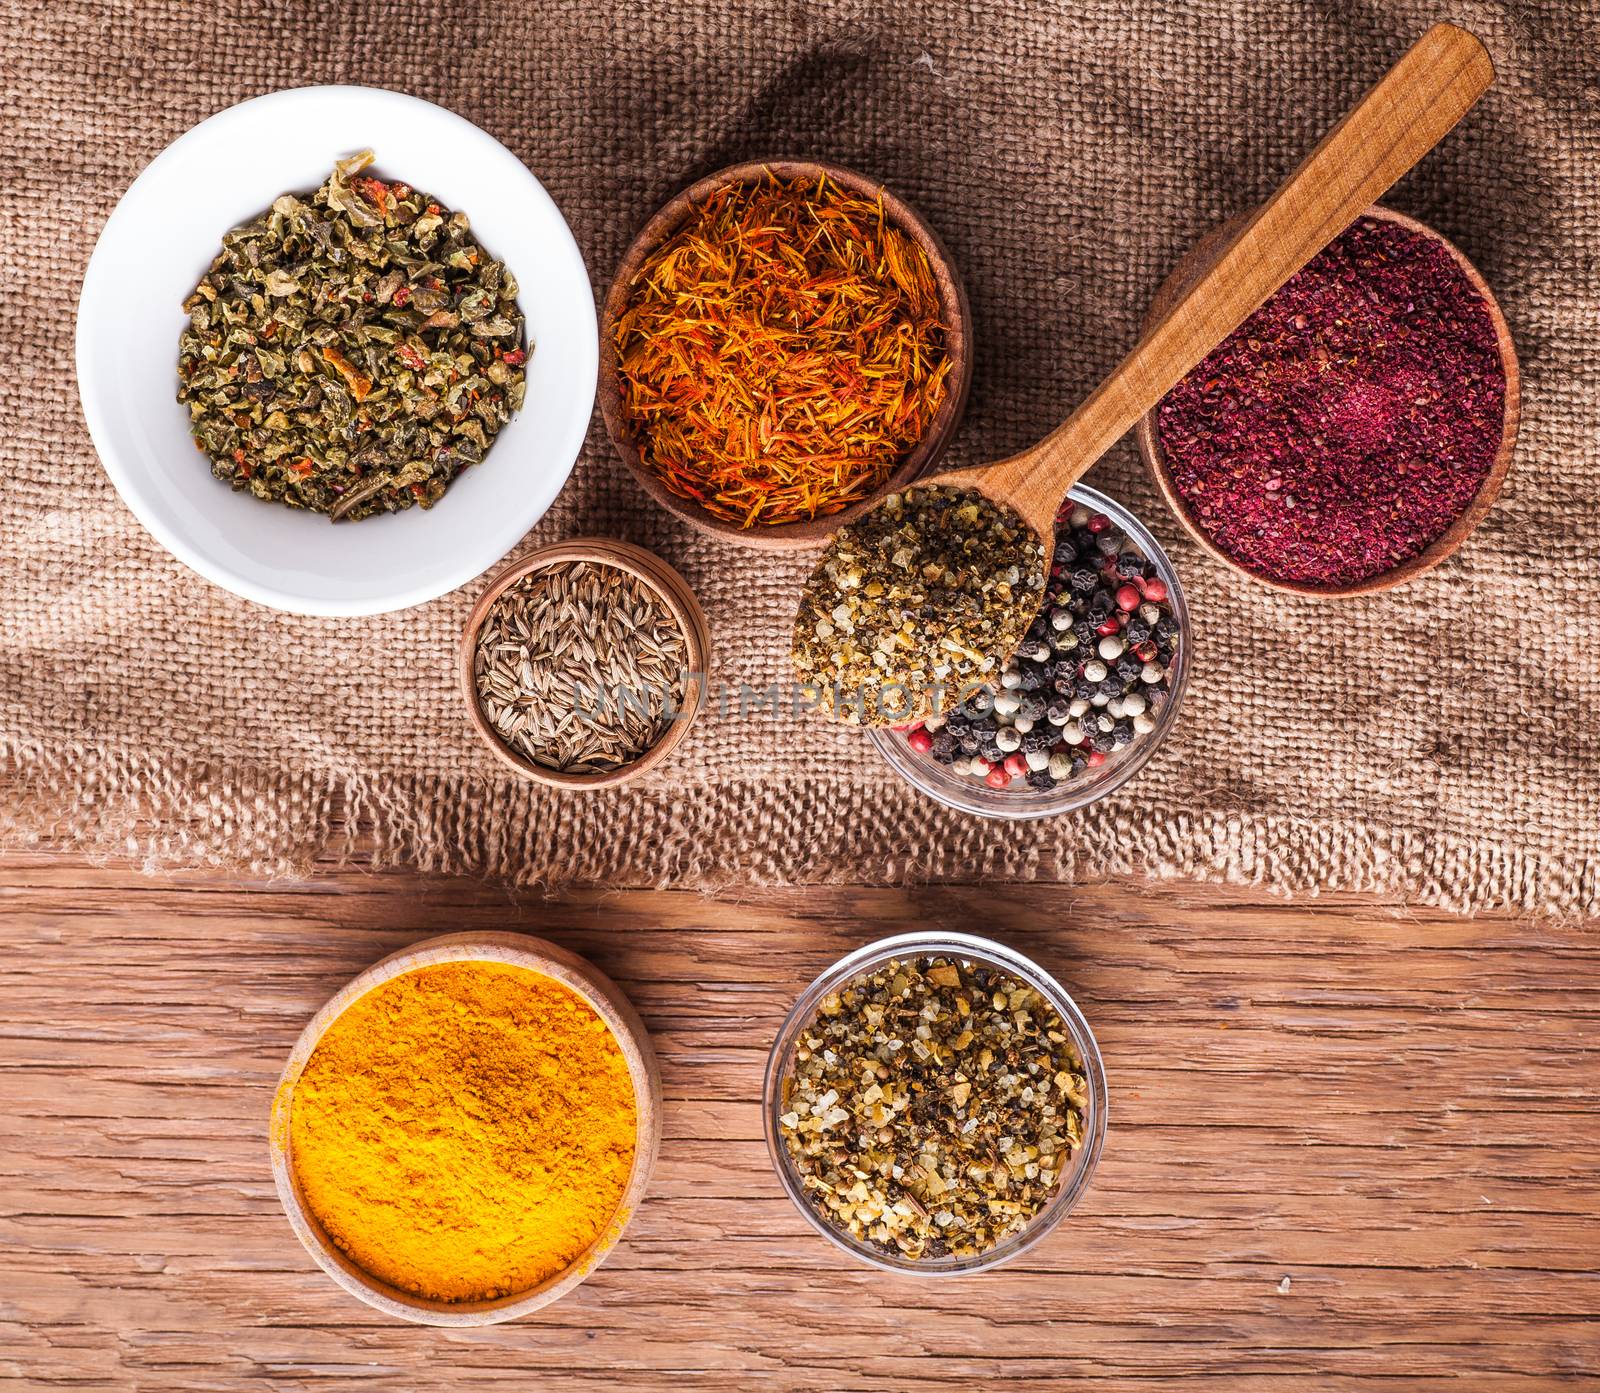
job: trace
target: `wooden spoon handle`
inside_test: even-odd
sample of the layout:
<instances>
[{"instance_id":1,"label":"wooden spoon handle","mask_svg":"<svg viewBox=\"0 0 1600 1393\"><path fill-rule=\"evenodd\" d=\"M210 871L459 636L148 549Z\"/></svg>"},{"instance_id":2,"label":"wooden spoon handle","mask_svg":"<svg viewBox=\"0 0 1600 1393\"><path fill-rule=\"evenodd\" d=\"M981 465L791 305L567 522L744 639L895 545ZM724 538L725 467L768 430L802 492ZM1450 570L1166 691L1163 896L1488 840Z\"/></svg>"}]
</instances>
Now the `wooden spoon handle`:
<instances>
[{"instance_id":1,"label":"wooden spoon handle","mask_svg":"<svg viewBox=\"0 0 1600 1393\"><path fill-rule=\"evenodd\" d=\"M1059 428L1037 446L994 468L996 491L1011 497L1027 516L1050 516L1067 489L1199 362L1448 133L1493 81L1493 66L1482 42L1465 30L1443 22L1430 29L1322 141L1239 232L1231 244L1150 329L1119 365Z\"/></svg>"}]
</instances>

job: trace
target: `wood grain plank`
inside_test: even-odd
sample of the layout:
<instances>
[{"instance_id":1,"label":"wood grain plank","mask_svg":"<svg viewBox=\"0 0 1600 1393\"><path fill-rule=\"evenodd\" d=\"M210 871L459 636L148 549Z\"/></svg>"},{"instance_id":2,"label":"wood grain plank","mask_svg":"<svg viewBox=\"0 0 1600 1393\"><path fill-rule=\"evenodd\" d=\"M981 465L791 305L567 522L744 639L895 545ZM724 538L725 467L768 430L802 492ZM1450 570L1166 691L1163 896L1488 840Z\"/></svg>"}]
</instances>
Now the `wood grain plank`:
<instances>
[{"instance_id":1,"label":"wood grain plank","mask_svg":"<svg viewBox=\"0 0 1600 1393\"><path fill-rule=\"evenodd\" d=\"M333 871L307 883L261 885L199 874L157 880L46 855L0 861L0 912L10 949L0 963L0 1235L9 1279L0 1291L0 1382L30 1388L303 1389L356 1379L381 1390L440 1383L652 1389L679 1380L707 1390L1017 1386L1229 1389L1600 1388L1600 1111L1595 1094L1600 994L1594 927L1448 918L1345 897L1301 906L1255 903L1238 890L1128 885L769 890L728 900L646 891L539 899L469 882ZM538 1317L482 1331L420 1330L383 1321L325 1281L293 1240L270 1183L263 1129L273 1081L304 1020L350 976L386 952L428 934L466 928L523 928L586 954L621 983L653 1031L662 1063L667 1129L655 1185L623 1244L591 1282ZM760 1134L759 1080L767 1046L795 993L838 954L882 933L926 924L991 933L1037 956L1069 985L1097 1029L1112 1087L1111 1130L1097 1183L1064 1228L1014 1266L974 1278L927 1284L844 1268L791 1208L773 1178Z\"/></svg>"}]
</instances>

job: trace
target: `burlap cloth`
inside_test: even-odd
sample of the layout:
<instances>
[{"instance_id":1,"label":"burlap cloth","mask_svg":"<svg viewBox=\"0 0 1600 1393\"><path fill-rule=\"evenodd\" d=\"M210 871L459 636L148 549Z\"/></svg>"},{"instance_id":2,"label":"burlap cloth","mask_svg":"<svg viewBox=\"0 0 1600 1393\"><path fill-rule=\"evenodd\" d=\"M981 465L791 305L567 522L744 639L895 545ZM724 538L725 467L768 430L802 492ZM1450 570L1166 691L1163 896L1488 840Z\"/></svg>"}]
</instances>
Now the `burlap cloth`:
<instances>
[{"instance_id":1,"label":"burlap cloth","mask_svg":"<svg viewBox=\"0 0 1600 1393\"><path fill-rule=\"evenodd\" d=\"M1007 826L951 814L901 784L856 733L777 715L703 720L678 758L643 786L609 795L555 796L503 777L463 720L450 660L477 583L414 611L359 622L301 619L250 606L191 575L145 535L101 471L78 412L71 353L77 285L101 223L134 176L170 139L227 104L277 88L327 81L386 85L443 103L507 143L564 208L601 291L632 233L673 191L724 163L772 153L816 154L875 173L922 210L955 253L977 314L977 380L951 462L976 463L1025 445L1056 423L1128 346L1154 286L1199 233L1265 193L1439 12L1436 4L1211 0L1197 4L604 4L597 1L223 5L12 3L3 30L3 292L0 296L0 762L0 839L176 863L223 863L280 874L351 850L353 826L385 861L543 882L726 885L752 881L1083 878L1125 872L1247 881L1292 893L1359 887L1450 906L1600 914L1600 346L1600 17L1592 4L1454 5L1493 50L1499 81L1464 125L1388 198L1456 239L1494 284L1522 352L1525 415L1516 463L1499 505L1456 561L1408 589L1350 604L1312 603L1241 585L1185 541L1125 440L1088 480L1133 505L1175 555L1195 614L1194 676L1179 730L1124 793L1080 815ZM651 504L618 465L597 421L572 481L525 547L584 531L636 539L677 563L704 597L726 676L762 687L784 674L784 641L805 558L775 559L703 540Z\"/></svg>"}]
</instances>

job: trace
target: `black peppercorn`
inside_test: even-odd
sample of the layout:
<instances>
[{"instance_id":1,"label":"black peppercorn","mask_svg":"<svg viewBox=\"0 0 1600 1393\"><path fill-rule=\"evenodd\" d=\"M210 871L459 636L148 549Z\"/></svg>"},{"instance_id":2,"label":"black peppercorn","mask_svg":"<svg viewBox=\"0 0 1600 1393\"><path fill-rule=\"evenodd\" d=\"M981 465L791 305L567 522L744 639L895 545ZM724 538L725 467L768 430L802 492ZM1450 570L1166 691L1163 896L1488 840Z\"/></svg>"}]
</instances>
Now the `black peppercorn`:
<instances>
[{"instance_id":1,"label":"black peppercorn","mask_svg":"<svg viewBox=\"0 0 1600 1393\"><path fill-rule=\"evenodd\" d=\"M1047 769L1029 770L1026 779L1027 784L1033 789L1043 792L1052 790L1056 785L1056 780Z\"/></svg>"},{"instance_id":2,"label":"black peppercorn","mask_svg":"<svg viewBox=\"0 0 1600 1393\"><path fill-rule=\"evenodd\" d=\"M1128 551L1120 554L1117 559L1116 566L1117 575L1125 579L1130 579L1143 574L1144 562L1136 552Z\"/></svg>"}]
</instances>

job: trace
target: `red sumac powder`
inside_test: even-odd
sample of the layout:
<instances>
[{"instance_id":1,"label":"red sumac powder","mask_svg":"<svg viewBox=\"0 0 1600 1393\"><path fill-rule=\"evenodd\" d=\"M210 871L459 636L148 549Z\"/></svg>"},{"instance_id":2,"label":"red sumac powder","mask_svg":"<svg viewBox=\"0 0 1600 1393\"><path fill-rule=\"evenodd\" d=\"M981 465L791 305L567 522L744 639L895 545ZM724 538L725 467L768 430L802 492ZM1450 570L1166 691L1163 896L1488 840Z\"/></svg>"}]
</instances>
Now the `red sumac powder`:
<instances>
[{"instance_id":1,"label":"red sumac powder","mask_svg":"<svg viewBox=\"0 0 1600 1393\"><path fill-rule=\"evenodd\" d=\"M1157 435L1175 486L1193 519L1217 546L1252 571L1274 579L1337 589L1382 573L1421 552L1468 507L1492 465L1503 434L1506 382L1493 322L1486 306L1450 253L1432 238L1390 222L1362 217L1300 271L1161 401L1157 415Z\"/></svg>"}]
</instances>

